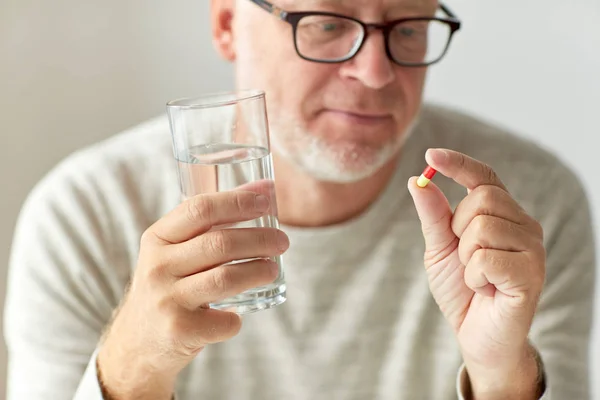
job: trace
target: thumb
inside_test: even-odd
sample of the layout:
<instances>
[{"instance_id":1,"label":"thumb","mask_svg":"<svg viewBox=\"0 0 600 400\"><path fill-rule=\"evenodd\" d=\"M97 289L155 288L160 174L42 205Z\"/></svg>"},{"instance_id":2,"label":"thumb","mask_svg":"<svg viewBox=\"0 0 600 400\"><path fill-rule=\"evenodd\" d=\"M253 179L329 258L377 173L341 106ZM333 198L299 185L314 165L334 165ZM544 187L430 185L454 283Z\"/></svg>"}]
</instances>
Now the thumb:
<instances>
[{"instance_id":1,"label":"thumb","mask_svg":"<svg viewBox=\"0 0 600 400\"><path fill-rule=\"evenodd\" d=\"M247 191L258 193L263 195L267 197L269 201L269 208L266 212L266 214L277 216L278 214L274 181L269 179L264 179L256 181L249 182L235 188L234 190Z\"/></svg>"},{"instance_id":2,"label":"thumb","mask_svg":"<svg viewBox=\"0 0 600 400\"><path fill-rule=\"evenodd\" d=\"M447 251L450 244L457 239L451 227L451 222L453 215L451 208L447 199L440 189L431 181L424 189L418 186L416 177L409 178L408 187L409 191L412 197L420 220L425 241L426 252L436 254L443 251Z\"/></svg>"}]
</instances>

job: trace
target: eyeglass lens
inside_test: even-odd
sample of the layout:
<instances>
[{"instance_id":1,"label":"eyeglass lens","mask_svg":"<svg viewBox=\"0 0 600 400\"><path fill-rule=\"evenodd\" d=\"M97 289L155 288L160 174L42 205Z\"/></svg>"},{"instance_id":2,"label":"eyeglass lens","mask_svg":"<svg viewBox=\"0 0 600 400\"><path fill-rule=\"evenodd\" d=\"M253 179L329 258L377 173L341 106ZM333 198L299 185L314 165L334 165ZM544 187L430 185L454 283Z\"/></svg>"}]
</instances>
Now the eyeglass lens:
<instances>
[{"instance_id":1,"label":"eyeglass lens","mask_svg":"<svg viewBox=\"0 0 600 400\"><path fill-rule=\"evenodd\" d=\"M365 32L362 25L356 21L340 17L318 15L304 16L298 23L296 30L296 45L299 53L304 57L315 60L328 61L343 61L353 56L364 40ZM439 20L424 20L401 21L390 30L388 40L391 56L397 62L409 64L418 64L434 62L442 56L446 49L451 33L450 26Z\"/></svg>"}]
</instances>

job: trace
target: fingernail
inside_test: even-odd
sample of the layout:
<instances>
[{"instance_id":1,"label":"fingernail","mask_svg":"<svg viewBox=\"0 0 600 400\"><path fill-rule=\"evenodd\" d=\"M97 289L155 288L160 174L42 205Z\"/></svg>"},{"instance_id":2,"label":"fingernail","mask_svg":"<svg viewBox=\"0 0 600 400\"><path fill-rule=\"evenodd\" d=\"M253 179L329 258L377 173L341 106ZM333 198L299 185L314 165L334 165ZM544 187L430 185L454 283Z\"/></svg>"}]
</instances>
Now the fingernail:
<instances>
[{"instance_id":1,"label":"fingernail","mask_svg":"<svg viewBox=\"0 0 600 400\"><path fill-rule=\"evenodd\" d=\"M284 232L280 231L279 230L277 237L277 244L278 248L280 251L284 251L288 249L289 245L289 240L287 236Z\"/></svg>"},{"instance_id":2,"label":"fingernail","mask_svg":"<svg viewBox=\"0 0 600 400\"><path fill-rule=\"evenodd\" d=\"M255 207L256 211L260 212L264 212L268 210L269 206L269 201L267 197L263 195L257 195L255 198Z\"/></svg>"}]
</instances>

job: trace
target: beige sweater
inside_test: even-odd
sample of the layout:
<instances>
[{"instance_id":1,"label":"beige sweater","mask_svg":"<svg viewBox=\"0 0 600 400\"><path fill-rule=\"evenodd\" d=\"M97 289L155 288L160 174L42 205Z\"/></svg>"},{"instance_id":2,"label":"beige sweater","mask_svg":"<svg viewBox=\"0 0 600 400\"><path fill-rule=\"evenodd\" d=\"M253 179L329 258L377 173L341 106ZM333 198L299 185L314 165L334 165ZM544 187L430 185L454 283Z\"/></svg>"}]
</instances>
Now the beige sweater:
<instances>
[{"instance_id":1,"label":"beige sweater","mask_svg":"<svg viewBox=\"0 0 600 400\"><path fill-rule=\"evenodd\" d=\"M283 228L290 237L291 247L284 257L288 287L288 301L279 308L245 316L242 332L231 341L206 348L180 377L176 394L180 400L234 399L239 400L285 400L350 399L430 400L460 398L457 380L462 362L453 333L431 297L423 267L423 243L420 227L406 184L409 176L421 173L427 146L457 149L492 165L521 205L543 224L547 249L547 282L530 336L543 358L549 388L543 398L583 400L589 398L588 353L595 264L591 223L586 196L577 178L557 159L529 143L461 114L430 106L425 108L418 128L406 145L397 172L386 191L368 211L358 218L337 226L320 229ZM17 227L11 261L5 319L5 333L9 351L9 400L73 399L101 400L94 368L94 355L99 336L121 298L136 261L141 232L178 203L179 193L167 119L159 118L73 155L52 171L35 189L25 204ZM441 176L435 178L454 206L465 196L465 190Z\"/></svg>"}]
</instances>

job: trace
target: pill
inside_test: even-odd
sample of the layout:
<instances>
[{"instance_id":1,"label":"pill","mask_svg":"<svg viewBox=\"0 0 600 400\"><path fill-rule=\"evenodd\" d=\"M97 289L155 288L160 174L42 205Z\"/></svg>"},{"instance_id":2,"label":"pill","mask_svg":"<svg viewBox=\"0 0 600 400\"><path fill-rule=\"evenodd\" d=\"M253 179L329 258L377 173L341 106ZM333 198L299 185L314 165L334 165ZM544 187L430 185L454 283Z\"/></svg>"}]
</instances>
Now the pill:
<instances>
[{"instance_id":1,"label":"pill","mask_svg":"<svg viewBox=\"0 0 600 400\"><path fill-rule=\"evenodd\" d=\"M431 180L433 178L437 171L433 168L429 166L428 165L420 176L417 181L417 185L422 188L426 187Z\"/></svg>"}]
</instances>

